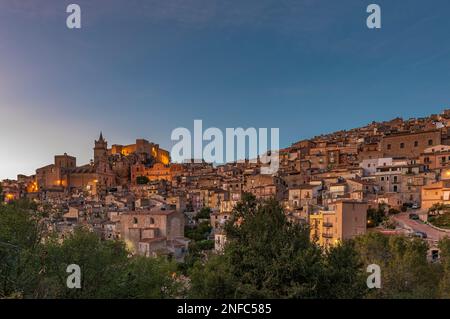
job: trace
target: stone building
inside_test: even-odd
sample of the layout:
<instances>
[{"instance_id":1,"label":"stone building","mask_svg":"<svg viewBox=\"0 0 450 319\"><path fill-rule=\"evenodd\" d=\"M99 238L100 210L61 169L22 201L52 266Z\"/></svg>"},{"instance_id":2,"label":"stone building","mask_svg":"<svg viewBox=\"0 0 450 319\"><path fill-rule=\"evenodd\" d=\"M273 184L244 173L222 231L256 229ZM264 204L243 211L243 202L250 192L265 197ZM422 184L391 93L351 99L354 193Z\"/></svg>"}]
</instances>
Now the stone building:
<instances>
[{"instance_id":1,"label":"stone building","mask_svg":"<svg viewBox=\"0 0 450 319\"><path fill-rule=\"evenodd\" d=\"M368 206L366 202L346 200L338 201L328 207L328 209L321 209L310 215L310 233L311 239L316 241L320 245L326 247L332 246L344 240L353 238L366 233L367 225L367 210Z\"/></svg>"},{"instance_id":2,"label":"stone building","mask_svg":"<svg viewBox=\"0 0 450 319\"><path fill-rule=\"evenodd\" d=\"M120 237L125 240L129 248L135 253L146 256L156 256L159 254L171 254L178 260L182 260L187 251L189 240L184 237L184 217L182 213L174 210L147 210L143 211L137 211L127 212L120 215Z\"/></svg>"},{"instance_id":3,"label":"stone building","mask_svg":"<svg viewBox=\"0 0 450 319\"><path fill-rule=\"evenodd\" d=\"M154 164L147 173L151 180L161 180L159 179L171 180L172 173L176 168L167 166L170 160L168 152L160 148L158 144L151 143L143 139L136 140L136 144L128 145L124 146L120 145L113 145L111 149L108 149L108 143L104 138L102 133L100 133L99 139L95 140L93 152L94 158L90 163L80 166L76 166L76 158L67 154L55 156L54 164L45 166L36 170L36 183L39 190L53 190L58 189L62 190L81 189L95 190L106 189L120 185L124 185L128 184L131 174L135 183L136 172L141 166L143 171L145 166L142 162L150 162ZM133 166L135 170L129 168Z\"/></svg>"},{"instance_id":4,"label":"stone building","mask_svg":"<svg viewBox=\"0 0 450 319\"><path fill-rule=\"evenodd\" d=\"M425 183L425 179L421 174L423 170L421 164L411 164L405 160L401 162L393 163L393 165L379 166L376 173L374 175L381 194L388 193L396 193L398 194L397 198L400 200L400 204L407 203L420 203L421 188Z\"/></svg>"},{"instance_id":5,"label":"stone building","mask_svg":"<svg viewBox=\"0 0 450 319\"><path fill-rule=\"evenodd\" d=\"M158 162L150 166L140 163L136 164L131 167L131 182L134 186L137 182L137 178L141 176L147 177L149 181L153 181L164 180L171 182L179 173L183 171L183 166L179 164L165 164Z\"/></svg>"},{"instance_id":6,"label":"stone building","mask_svg":"<svg viewBox=\"0 0 450 319\"><path fill-rule=\"evenodd\" d=\"M403 156L409 158L418 158L423 151L427 148L441 144L441 130L429 130L431 131L409 132L405 132L390 134L383 137L381 143L381 150L384 157L398 157Z\"/></svg>"},{"instance_id":7,"label":"stone building","mask_svg":"<svg viewBox=\"0 0 450 319\"><path fill-rule=\"evenodd\" d=\"M383 157L383 153L378 149L380 148L379 143L369 143L362 145L358 150L358 157L359 161L361 161L379 158Z\"/></svg>"},{"instance_id":8,"label":"stone building","mask_svg":"<svg viewBox=\"0 0 450 319\"><path fill-rule=\"evenodd\" d=\"M135 144L125 145L114 144L108 151L109 154L113 155L117 154L121 154L125 156L132 154L139 154L145 156L148 158L152 158L156 159L156 161L165 165L168 165L170 161L170 156L169 152L159 147L159 144L152 143L144 139L137 139Z\"/></svg>"},{"instance_id":9,"label":"stone building","mask_svg":"<svg viewBox=\"0 0 450 319\"><path fill-rule=\"evenodd\" d=\"M260 174L248 176L244 186L243 191L251 193L259 199L271 199L282 200L286 194L287 185L285 181L279 177L275 176Z\"/></svg>"},{"instance_id":10,"label":"stone building","mask_svg":"<svg viewBox=\"0 0 450 319\"><path fill-rule=\"evenodd\" d=\"M430 184L423 187L422 188L421 204L421 208L426 211L430 209L434 204L441 204L450 205L450 180L444 180L436 183Z\"/></svg>"},{"instance_id":11,"label":"stone building","mask_svg":"<svg viewBox=\"0 0 450 319\"><path fill-rule=\"evenodd\" d=\"M88 164L81 166L76 166L76 158L65 153L64 155L56 155L54 159L54 163L43 167L36 170L36 184L40 191L51 190L69 190L74 188L81 189L91 189L108 188L115 185L115 175L110 166L107 156L107 143L100 132L100 138L95 141L94 152L94 161Z\"/></svg>"},{"instance_id":12,"label":"stone building","mask_svg":"<svg viewBox=\"0 0 450 319\"><path fill-rule=\"evenodd\" d=\"M314 205L318 204L319 192L323 186L317 185L306 184L298 186L289 188L288 193L288 204L289 208L294 209L300 208L307 205Z\"/></svg>"},{"instance_id":13,"label":"stone building","mask_svg":"<svg viewBox=\"0 0 450 319\"><path fill-rule=\"evenodd\" d=\"M420 155L420 162L424 165L427 170L434 170L447 169L450 165L450 146L444 145L437 145L432 147L426 148Z\"/></svg>"}]
</instances>

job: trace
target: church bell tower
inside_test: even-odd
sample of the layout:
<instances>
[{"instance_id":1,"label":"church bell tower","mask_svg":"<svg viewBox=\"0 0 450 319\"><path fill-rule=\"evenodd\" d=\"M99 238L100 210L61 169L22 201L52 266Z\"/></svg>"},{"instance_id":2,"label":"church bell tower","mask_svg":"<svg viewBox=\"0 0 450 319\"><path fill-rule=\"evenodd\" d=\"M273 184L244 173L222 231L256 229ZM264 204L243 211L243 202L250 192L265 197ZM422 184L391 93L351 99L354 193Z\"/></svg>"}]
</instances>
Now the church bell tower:
<instances>
[{"instance_id":1,"label":"church bell tower","mask_svg":"<svg viewBox=\"0 0 450 319\"><path fill-rule=\"evenodd\" d=\"M103 136L101 131L100 134L99 139L95 141L94 152L94 163L97 164L101 161L105 161L107 158L107 143Z\"/></svg>"}]
</instances>

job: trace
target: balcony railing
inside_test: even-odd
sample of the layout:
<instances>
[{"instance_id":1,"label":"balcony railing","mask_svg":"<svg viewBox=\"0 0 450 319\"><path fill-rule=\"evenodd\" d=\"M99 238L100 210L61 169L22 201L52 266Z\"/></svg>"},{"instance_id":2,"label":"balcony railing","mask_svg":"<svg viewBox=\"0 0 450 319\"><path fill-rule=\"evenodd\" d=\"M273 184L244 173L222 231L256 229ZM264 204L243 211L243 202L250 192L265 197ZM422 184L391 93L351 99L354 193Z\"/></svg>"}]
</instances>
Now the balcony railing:
<instances>
[{"instance_id":1,"label":"balcony railing","mask_svg":"<svg viewBox=\"0 0 450 319\"><path fill-rule=\"evenodd\" d=\"M333 238L333 235L328 233L324 233L323 232L322 237L327 238Z\"/></svg>"},{"instance_id":2,"label":"balcony railing","mask_svg":"<svg viewBox=\"0 0 450 319\"><path fill-rule=\"evenodd\" d=\"M324 222L323 225L323 227L333 227L333 224L330 222Z\"/></svg>"}]
</instances>

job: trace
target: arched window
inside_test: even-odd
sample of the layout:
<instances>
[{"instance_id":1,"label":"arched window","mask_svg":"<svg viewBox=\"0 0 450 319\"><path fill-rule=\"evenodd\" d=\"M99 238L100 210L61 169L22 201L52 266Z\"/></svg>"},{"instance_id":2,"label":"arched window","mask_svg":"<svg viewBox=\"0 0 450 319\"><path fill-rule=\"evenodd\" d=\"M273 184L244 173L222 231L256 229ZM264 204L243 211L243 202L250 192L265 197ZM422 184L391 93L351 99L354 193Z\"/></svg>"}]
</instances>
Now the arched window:
<instances>
[{"instance_id":1,"label":"arched window","mask_svg":"<svg viewBox=\"0 0 450 319\"><path fill-rule=\"evenodd\" d=\"M136 224L138 223L138 221L137 217L134 217L133 219L133 223Z\"/></svg>"}]
</instances>

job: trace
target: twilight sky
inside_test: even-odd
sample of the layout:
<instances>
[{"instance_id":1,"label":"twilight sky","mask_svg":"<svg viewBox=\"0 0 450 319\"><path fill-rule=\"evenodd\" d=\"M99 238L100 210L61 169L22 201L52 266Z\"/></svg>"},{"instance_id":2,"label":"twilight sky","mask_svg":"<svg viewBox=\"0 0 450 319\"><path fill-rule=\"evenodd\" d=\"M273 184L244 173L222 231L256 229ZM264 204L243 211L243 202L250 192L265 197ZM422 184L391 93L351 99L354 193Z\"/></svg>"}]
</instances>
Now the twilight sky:
<instances>
[{"instance_id":1,"label":"twilight sky","mask_svg":"<svg viewBox=\"0 0 450 319\"><path fill-rule=\"evenodd\" d=\"M78 164L87 163L92 156L93 141L101 130L110 144L128 144L140 137L151 140L170 150L171 146L170 135L173 129L180 126L192 129L194 119L202 119L204 127L280 127L280 146L286 146L300 139L340 129L346 129L399 116L406 118L436 113L450 106L450 2L446 0L369 0L103 0L0 0L0 178L15 178L18 173L33 174L36 168L53 162L53 155L66 152L77 157ZM82 11L82 30L67 30L65 8L70 3L80 4ZM382 30L369 30L366 26L366 6L375 2L382 7Z\"/></svg>"}]
</instances>

